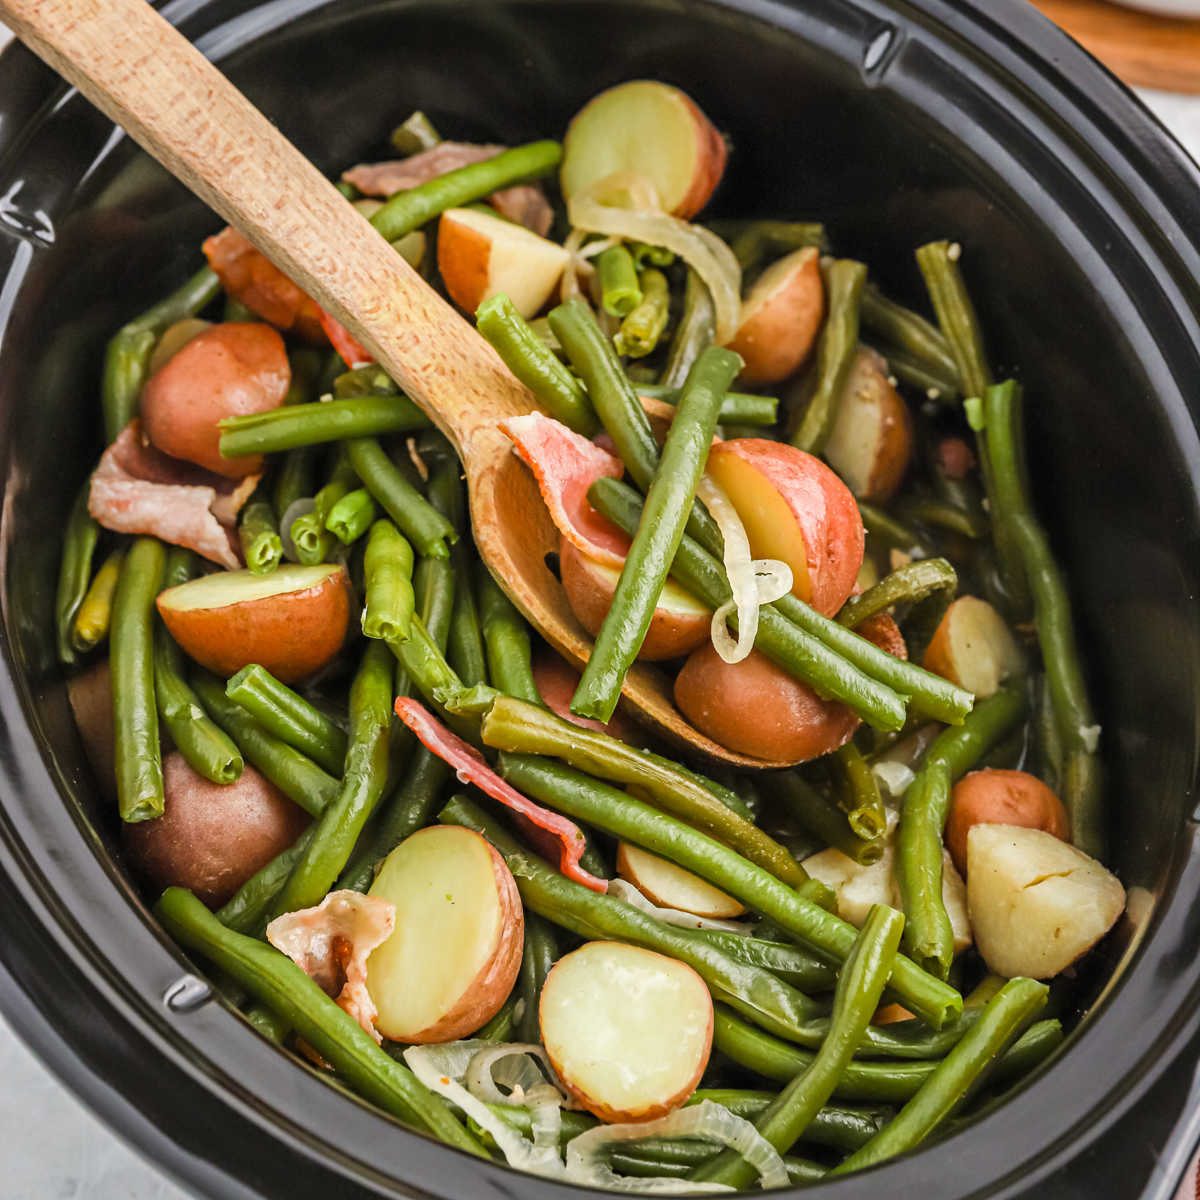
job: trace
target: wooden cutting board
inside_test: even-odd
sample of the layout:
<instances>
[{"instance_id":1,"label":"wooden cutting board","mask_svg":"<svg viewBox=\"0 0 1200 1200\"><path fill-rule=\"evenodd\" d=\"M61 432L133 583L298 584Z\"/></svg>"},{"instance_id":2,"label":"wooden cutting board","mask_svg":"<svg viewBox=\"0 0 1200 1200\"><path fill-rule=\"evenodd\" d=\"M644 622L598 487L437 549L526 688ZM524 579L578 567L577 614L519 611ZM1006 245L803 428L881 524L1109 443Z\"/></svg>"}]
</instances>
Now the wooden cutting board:
<instances>
[{"instance_id":1,"label":"wooden cutting board","mask_svg":"<svg viewBox=\"0 0 1200 1200\"><path fill-rule=\"evenodd\" d=\"M1059 25L1106 65L1127 84L1173 91L1200 94L1200 20L1158 16L1098 0L1031 0L1045 15Z\"/></svg>"}]
</instances>

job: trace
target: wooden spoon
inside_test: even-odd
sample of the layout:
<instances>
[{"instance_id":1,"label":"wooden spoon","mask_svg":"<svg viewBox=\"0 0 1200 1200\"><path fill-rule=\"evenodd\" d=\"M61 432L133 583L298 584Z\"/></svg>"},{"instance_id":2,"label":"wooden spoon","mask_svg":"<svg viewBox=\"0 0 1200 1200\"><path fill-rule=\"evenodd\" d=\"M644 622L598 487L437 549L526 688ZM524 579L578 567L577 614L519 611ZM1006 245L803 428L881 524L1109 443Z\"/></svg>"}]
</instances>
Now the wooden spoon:
<instances>
[{"instance_id":1,"label":"wooden spoon","mask_svg":"<svg viewBox=\"0 0 1200 1200\"><path fill-rule=\"evenodd\" d=\"M532 476L517 460L496 421L537 408L533 395L512 376L489 345L415 272L241 93L143 0L0 0L0 16L30 48L71 82L349 329L449 438L460 455L467 478L474 535L480 555L521 612L557 650L581 667L593 648L544 559L559 543ZM671 700L670 681L659 671L638 664L627 676L622 695L644 720L674 742L716 760L746 768L786 765L744 757L719 746L686 722Z\"/></svg>"}]
</instances>

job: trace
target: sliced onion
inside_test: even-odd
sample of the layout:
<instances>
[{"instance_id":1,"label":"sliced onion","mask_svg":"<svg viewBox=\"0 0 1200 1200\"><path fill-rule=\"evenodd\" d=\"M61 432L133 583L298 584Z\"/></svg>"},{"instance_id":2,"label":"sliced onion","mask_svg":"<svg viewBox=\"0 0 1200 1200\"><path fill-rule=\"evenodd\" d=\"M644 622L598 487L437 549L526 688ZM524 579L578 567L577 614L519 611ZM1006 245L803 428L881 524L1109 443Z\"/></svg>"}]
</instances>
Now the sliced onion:
<instances>
[{"instance_id":1,"label":"sliced onion","mask_svg":"<svg viewBox=\"0 0 1200 1200\"><path fill-rule=\"evenodd\" d=\"M625 880L617 878L611 880L606 894L617 898L664 923L684 928L705 929L744 935L749 935L752 931L749 924L699 916L685 911L657 906L637 888Z\"/></svg>"},{"instance_id":2,"label":"sliced onion","mask_svg":"<svg viewBox=\"0 0 1200 1200\"><path fill-rule=\"evenodd\" d=\"M285 558L290 562L295 563L299 562L290 532L293 523L297 518L307 515L315 509L315 499L311 497L304 497L293 501L284 512L280 520L279 532Z\"/></svg>"},{"instance_id":3,"label":"sliced onion","mask_svg":"<svg viewBox=\"0 0 1200 1200\"><path fill-rule=\"evenodd\" d=\"M758 1171L762 1188L787 1187L789 1180L782 1158L751 1122L706 1099L699 1104L682 1107L662 1118L647 1122L597 1126L572 1139L566 1147L567 1175L571 1180L620 1190L663 1193L679 1191L728 1190L722 1185L702 1185L688 1181L658 1178L634 1179L617 1175L601 1155L611 1144L653 1138L697 1137L733 1149Z\"/></svg>"},{"instance_id":4,"label":"sliced onion","mask_svg":"<svg viewBox=\"0 0 1200 1200\"><path fill-rule=\"evenodd\" d=\"M559 1102L570 1104L570 1098L553 1067L544 1048L538 1044L514 1043L479 1043L482 1047L472 1056L464 1073L464 1081L471 1094L486 1103L522 1104L527 1102L527 1097L537 1089L548 1086L559 1093ZM497 1083L509 1086L511 1094L505 1095L498 1090ZM544 1071L531 1062L531 1058L542 1064Z\"/></svg>"},{"instance_id":5,"label":"sliced onion","mask_svg":"<svg viewBox=\"0 0 1200 1200\"><path fill-rule=\"evenodd\" d=\"M871 766L872 773L878 782L891 798L899 799L915 779L915 773L911 767L899 761L878 761Z\"/></svg>"},{"instance_id":6,"label":"sliced onion","mask_svg":"<svg viewBox=\"0 0 1200 1200\"><path fill-rule=\"evenodd\" d=\"M701 477L696 494L702 500L721 531L724 543L723 559L733 598L719 607L711 620L711 637L714 647L725 662L732 664L745 660L753 648L757 633L760 604L771 603L792 590L793 576L790 567L780 560L753 560L745 528L725 490L708 474ZM729 634L727 620L735 611L739 620L736 640Z\"/></svg>"},{"instance_id":7,"label":"sliced onion","mask_svg":"<svg viewBox=\"0 0 1200 1200\"><path fill-rule=\"evenodd\" d=\"M602 179L572 195L568 201L568 219L574 229L603 233L666 248L674 252L691 266L708 287L713 298L716 320L716 342L724 343L733 337L741 320L741 269L729 246L709 230L668 215L662 209L657 192L650 180L631 172L621 172Z\"/></svg>"}]
</instances>

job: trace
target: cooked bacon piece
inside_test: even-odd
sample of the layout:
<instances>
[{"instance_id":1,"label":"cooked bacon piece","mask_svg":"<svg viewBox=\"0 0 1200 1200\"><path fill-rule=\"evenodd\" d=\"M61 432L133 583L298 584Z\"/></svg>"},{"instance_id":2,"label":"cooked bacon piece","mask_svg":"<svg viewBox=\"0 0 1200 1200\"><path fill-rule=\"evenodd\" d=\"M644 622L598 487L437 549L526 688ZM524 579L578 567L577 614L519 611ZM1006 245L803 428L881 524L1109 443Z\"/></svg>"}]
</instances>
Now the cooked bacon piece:
<instances>
[{"instance_id":1,"label":"cooked bacon piece","mask_svg":"<svg viewBox=\"0 0 1200 1200\"><path fill-rule=\"evenodd\" d=\"M395 701L395 713L428 750L453 767L460 782L472 784L508 808L519 818L528 837L549 858L557 857L562 875L602 894L607 890L607 882L592 875L581 866L579 861L586 847L584 836L578 827L566 817L541 807L517 791L490 768L480 752L453 733L438 721L419 702L402 696Z\"/></svg>"},{"instance_id":2,"label":"cooked bacon piece","mask_svg":"<svg viewBox=\"0 0 1200 1200\"><path fill-rule=\"evenodd\" d=\"M321 325L319 306L236 230L228 227L218 234L210 237L201 245L203 252L228 293L278 329L295 333L316 345L326 341Z\"/></svg>"},{"instance_id":3,"label":"cooked bacon piece","mask_svg":"<svg viewBox=\"0 0 1200 1200\"><path fill-rule=\"evenodd\" d=\"M349 368L374 362L373 356L331 315L322 309L318 308L321 327L334 349Z\"/></svg>"},{"instance_id":4,"label":"cooked bacon piece","mask_svg":"<svg viewBox=\"0 0 1200 1200\"><path fill-rule=\"evenodd\" d=\"M399 191L407 190L459 168L490 159L505 150L504 146L446 141L406 159L356 165L343 173L342 179L369 196L388 197ZM542 236L547 234L553 222L553 211L539 184L523 184L500 190L489 196L489 202L501 215L532 230Z\"/></svg>"},{"instance_id":5,"label":"cooked bacon piece","mask_svg":"<svg viewBox=\"0 0 1200 1200\"><path fill-rule=\"evenodd\" d=\"M623 566L630 543L628 538L611 522L595 511L587 500L587 489L598 479L605 477L621 478L624 468L619 459L554 419L536 412L500 421L499 428L512 440L516 452L534 473L543 499L554 523L562 535L591 560L619 568Z\"/></svg>"},{"instance_id":6,"label":"cooked bacon piece","mask_svg":"<svg viewBox=\"0 0 1200 1200\"><path fill-rule=\"evenodd\" d=\"M116 532L154 535L169 543L186 547L232 570L242 566L233 531L239 510L257 486L259 475L237 480L226 479L193 464L169 457L153 447L143 435L140 421L135 418L105 451L92 477L89 498L89 512L101 525Z\"/></svg>"},{"instance_id":7,"label":"cooked bacon piece","mask_svg":"<svg viewBox=\"0 0 1200 1200\"><path fill-rule=\"evenodd\" d=\"M379 1043L383 1040L374 1027L378 1012L366 986L368 956L392 934L395 924L395 907L390 901L348 890L331 892L315 907L284 914L270 922L265 931L268 941L298 965Z\"/></svg>"}]
</instances>

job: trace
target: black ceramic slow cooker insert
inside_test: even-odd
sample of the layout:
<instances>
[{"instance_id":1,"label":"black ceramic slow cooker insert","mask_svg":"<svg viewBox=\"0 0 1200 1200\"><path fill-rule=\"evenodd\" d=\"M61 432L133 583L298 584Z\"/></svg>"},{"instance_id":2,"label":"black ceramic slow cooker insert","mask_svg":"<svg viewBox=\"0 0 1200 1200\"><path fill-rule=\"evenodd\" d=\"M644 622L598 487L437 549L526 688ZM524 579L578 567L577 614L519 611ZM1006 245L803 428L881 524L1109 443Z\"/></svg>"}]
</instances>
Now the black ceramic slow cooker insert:
<instances>
[{"instance_id":1,"label":"black ceramic slow cooker insert","mask_svg":"<svg viewBox=\"0 0 1200 1200\"><path fill-rule=\"evenodd\" d=\"M623 78L659 77L691 92L734 146L718 212L825 219L841 252L868 261L889 293L921 302L912 247L940 236L962 241L997 371L1024 381L1037 503L1069 572L1103 733L1114 863L1131 895L1130 911L1088 973L1090 1008L1061 1052L1002 1105L962 1130L886 1166L804 1191L815 1197L1170 1197L1200 1127L1197 1089L1200 885L1194 814L1200 703L1200 285L1200 177L1178 147L1119 84L1020 0L731 0L727 4L674 0L268 0L176 0L162 7L317 164L330 172L379 148L397 118L420 106L458 137L509 143L558 134L585 98ZM52 618L59 540L73 493L100 445L98 370L107 335L196 269L199 243L219 222L22 47L0 55L0 442L3 448L0 580L5 668L0 678L0 1006L34 1048L113 1127L199 1193L216 1196L387 1196L564 1198L588 1193L468 1158L407 1131L276 1050L216 998L187 959L164 938L122 866L112 810L100 797L74 729L53 647Z\"/></svg>"}]
</instances>

